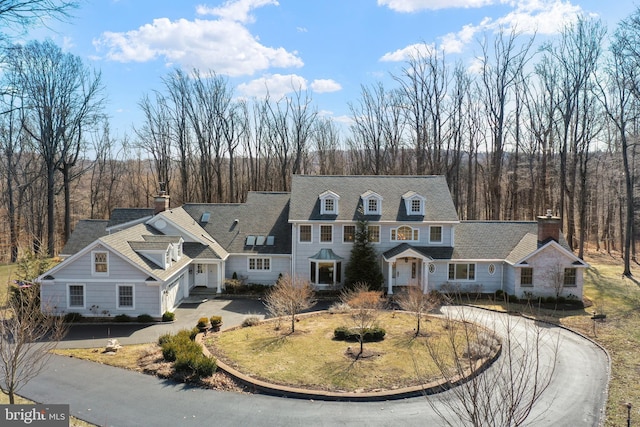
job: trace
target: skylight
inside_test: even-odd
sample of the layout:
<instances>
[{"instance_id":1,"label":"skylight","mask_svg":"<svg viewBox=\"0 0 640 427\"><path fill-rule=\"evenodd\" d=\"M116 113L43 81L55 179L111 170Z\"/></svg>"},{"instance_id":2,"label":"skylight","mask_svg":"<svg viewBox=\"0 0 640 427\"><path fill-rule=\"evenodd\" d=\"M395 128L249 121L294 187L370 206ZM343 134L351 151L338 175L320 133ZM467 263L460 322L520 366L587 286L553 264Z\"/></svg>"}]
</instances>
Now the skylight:
<instances>
[{"instance_id":1,"label":"skylight","mask_svg":"<svg viewBox=\"0 0 640 427\"><path fill-rule=\"evenodd\" d=\"M207 223L209 222L210 216L210 212L204 212L201 217L200 222Z\"/></svg>"}]
</instances>

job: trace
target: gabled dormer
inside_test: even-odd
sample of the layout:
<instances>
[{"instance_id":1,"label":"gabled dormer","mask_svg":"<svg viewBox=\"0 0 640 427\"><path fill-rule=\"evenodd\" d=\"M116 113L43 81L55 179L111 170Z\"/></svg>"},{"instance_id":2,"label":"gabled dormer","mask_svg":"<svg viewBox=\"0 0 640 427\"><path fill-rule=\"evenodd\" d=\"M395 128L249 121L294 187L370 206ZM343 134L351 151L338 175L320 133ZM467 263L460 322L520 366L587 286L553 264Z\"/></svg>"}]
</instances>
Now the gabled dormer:
<instances>
[{"instance_id":1,"label":"gabled dormer","mask_svg":"<svg viewBox=\"0 0 640 427\"><path fill-rule=\"evenodd\" d=\"M340 196L333 191L327 190L319 195L320 205L320 215L338 215L339 209L339 202Z\"/></svg>"},{"instance_id":2,"label":"gabled dormer","mask_svg":"<svg viewBox=\"0 0 640 427\"><path fill-rule=\"evenodd\" d=\"M409 191L402 195L404 201L407 215L412 216L424 216L425 212L425 197L413 191Z\"/></svg>"},{"instance_id":3,"label":"gabled dormer","mask_svg":"<svg viewBox=\"0 0 640 427\"><path fill-rule=\"evenodd\" d=\"M381 215L382 211L382 203L383 199L380 195L373 191L369 190L362 194L361 197L363 203L364 215Z\"/></svg>"},{"instance_id":4,"label":"gabled dormer","mask_svg":"<svg viewBox=\"0 0 640 427\"><path fill-rule=\"evenodd\" d=\"M130 241L129 245L136 253L150 261L159 267L165 270L171 267L172 261L173 246L170 242Z\"/></svg>"}]
</instances>

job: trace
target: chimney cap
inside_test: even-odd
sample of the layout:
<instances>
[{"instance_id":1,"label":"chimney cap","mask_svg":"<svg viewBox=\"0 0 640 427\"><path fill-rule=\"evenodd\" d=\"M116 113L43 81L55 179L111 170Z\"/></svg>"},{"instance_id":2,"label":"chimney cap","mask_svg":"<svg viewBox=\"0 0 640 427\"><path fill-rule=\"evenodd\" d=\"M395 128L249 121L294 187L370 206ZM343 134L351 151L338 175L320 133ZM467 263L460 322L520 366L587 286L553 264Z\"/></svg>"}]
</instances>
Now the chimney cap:
<instances>
[{"instance_id":1,"label":"chimney cap","mask_svg":"<svg viewBox=\"0 0 640 427\"><path fill-rule=\"evenodd\" d=\"M546 217L549 218L551 218L553 216L552 211L551 209L547 209L546 213Z\"/></svg>"}]
</instances>

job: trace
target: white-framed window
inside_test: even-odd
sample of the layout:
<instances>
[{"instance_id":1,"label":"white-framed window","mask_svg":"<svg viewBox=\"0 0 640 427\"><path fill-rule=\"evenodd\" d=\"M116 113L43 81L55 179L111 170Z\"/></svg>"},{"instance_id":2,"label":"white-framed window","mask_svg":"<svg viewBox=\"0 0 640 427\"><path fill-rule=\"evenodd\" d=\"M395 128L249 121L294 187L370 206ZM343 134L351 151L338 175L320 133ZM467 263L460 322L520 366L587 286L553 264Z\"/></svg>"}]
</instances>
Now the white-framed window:
<instances>
[{"instance_id":1,"label":"white-framed window","mask_svg":"<svg viewBox=\"0 0 640 427\"><path fill-rule=\"evenodd\" d=\"M430 226L429 229L429 239L430 243L442 243L442 227L440 226Z\"/></svg>"},{"instance_id":2,"label":"white-framed window","mask_svg":"<svg viewBox=\"0 0 640 427\"><path fill-rule=\"evenodd\" d=\"M528 287L532 287L533 285L533 268L529 267L522 267L520 273L520 285L523 286Z\"/></svg>"},{"instance_id":3,"label":"white-framed window","mask_svg":"<svg viewBox=\"0 0 640 427\"><path fill-rule=\"evenodd\" d=\"M382 197L378 194L371 190L369 190L360 196L363 203L364 215L380 215L381 211Z\"/></svg>"},{"instance_id":4,"label":"white-framed window","mask_svg":"<svg viewBox=\"0 0 640 427\"><path fill-rule=\"evenodd\" d=\"M368 225L367 228L369 240L369 242L374 243L380 243L380 226L378 225Z\"/></svg>"},{"instance_id":5,"label":"white-framed window","mask_svg":"<svg viewBox=\"0 0 640 427\"><path fill-rule=\"evenodd\" d=\"M333 226L331 225L320 225L320 242L323 243L332 243L333 239Z\"/></svg>"},{"instance_id":6,"label":"white-framed window","mask_svg":"<svg viewBox=\"0 0 640 427\"><path fill-rule=\"evenodd\" d=\"M577 269L575 268L565 268L564 270L563 285L569 287L573 287L577 286Z\"/></svg>"},{"instance_id":7,"label":"white-framed window","mask_svg":"<svg viewBox=\"0 0 640 427\"><path fill-rule=\"evenodd\" d=\"M395 228L391 228L391 241L419 241L419 229L408 226L404 225L406 226L402 226Z\"/></svg>"},{"instance_id":8,"label":"white-framed window","mask_svg":"<svg viewBox=\"0 0 640 427\"><path fill-rule=\"evenodd\" d=\"M491 276L492 275L495 273L495 264L491 263L493 264L489 264L488 268L488 272Z\"/></svg>"},{"instance_id":9,"label":"white-framed window","mask_svg":"<svg viewBox=\"0 0 640 427\"><path fill-rule=\"evenodd\" d=\"M106 251L91 251L92 265L92 275L109 275L109 253Z\"/></svg>"},{"instance_id":10,"label":"white-framed window","mask_svg":"<svg viewBox=\"0 0 640 427\"><path fill-rule=\"evenodd\" d=\"M165 252L165 269L170 267L172 262L171 255L171 249L170 249Z\"/></svg>"},{"instance_id":11,"label":"white-framed window","mask_svg":"<svg viewBox=\"0 0 640 427\"><path fill-rule=\"evenodd\" d=\"M203 274L204 272L204 268L203 264L196 264L196 274Z\"/></svg>"},{"instance_id":12,"label":"white-framed window","mask_svg":"<svg viewBox=\"0 0 640 427\"><path fill-rule=\"evenodd\" d=\"M270 271L270 263L271 259L267 257L249 257L248 260L248 271Z\"/></svg>"},{"instance_id":13,"label":"white-framed window","mask_svg":"<svg viewBox=\"0 0 640 427\"><path fill-rule=\"evenodd\" d=\"M475 269L476 265L473 263L450 263L448 267L448 280L465 281L475 281Z\"/></svg>"},{"instance_id":14,"label":"white-framed window","mask_svg":"<svg viewBox=\"0 0 640 427\"><path fill-rule=\"evenodd\" d=\"M117 309L135 309L134 285L123 284L121 285L117 285Z\"/></svg>"},{"instance_id":15,"label":"white-framed window","mask_svg":"<svg viewBox=\"0 0 640 427\"><path fill-rule=\"evenodd\" d=\"M335 193L331 191L324 191L320 196L321 210L320 214L337 215L338 213L338 206L339 196Z\"/></svg>"},{"instance_id":16,"label":"white-framed window","mask_svg":"<svg viewBox=\"0 0 640 427\"><path fill-rule=\"evenodd\" d=\"M312 226L310 225L300 225L299 230L299 242L303 243L307 243L312 242Z\"/></svg>"},{"instance_id":17,"label":"white-framed window","mask_svg":"<svg viewBox=\"0 0 640 427\"><path fill-rule=\"evenodd\" d=\"M366 214L375 214L379 213L379 203L378 199L371 197L373 198L368 199Z\"/></svg>"},{"instance_id":18,"label":"white-framed window","mask_svg":"<svg viewBox=\"0 0 640 427\"><path fill-rule=\"evenodd\" d=\"M67 284L67 304L68 308L73 309L75 308L80 309L85 309L85 284Z\"/></svg>"},{"instance_id":19,"label":"white-framed window","mask_svg":"<svg viewBox=\"0 0 640 427\"><path fill-rule=\"evenodd\" d=\"M405 207L408 215L424 215L425 198L413 191L411 191L404 194L403 197L405 203Z\"/></svg>"},{"instance_id":20,"label":"white-framed window","mask_svg":"<svg viewBox=\"0 0 640 427\"><path fill-rule=\"evenodd\" d=\"M430 262L428 269L429 273L432 274L436 272L436 268L435 264L431 263Z\"/></svg>"},{"instance_id":21,"label":"white-framed window","mask_svg":"<svg viewBox=\"0 0 640 427\"><path fill-rule=\"evenodd\" d=\"M356 226L354 225L343 225L343 243L352 243L355 241L356 231Z\"/></svg>"}]
</instances>

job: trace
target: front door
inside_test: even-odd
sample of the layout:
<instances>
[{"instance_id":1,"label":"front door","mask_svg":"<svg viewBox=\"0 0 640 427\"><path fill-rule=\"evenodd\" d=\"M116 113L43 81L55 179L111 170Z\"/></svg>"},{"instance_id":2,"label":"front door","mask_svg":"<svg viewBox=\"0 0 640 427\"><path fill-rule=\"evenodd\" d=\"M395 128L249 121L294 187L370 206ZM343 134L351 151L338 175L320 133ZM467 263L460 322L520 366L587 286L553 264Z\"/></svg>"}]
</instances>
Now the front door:
<instances>
[{"instance_id":1,"label":"front door","mask_svg":"<svg viewBox=\"0 0 640 427\"><path fill-rule=\"evenodd\" d=\"M202 286L206 287L208 282L207 277L208 279L208 269L206 264L196 264L195 267L195 286Z\"/></svg>"},{"instance_id":2,"label":"front door","mask_svg":"<svg viewBox=\"0 0 640 427\"><path fill-rule=\"evenodd\" d=\"M417 259L413 258L400 259L396 262L395 277L395 286L401 286L414 285L419 284L420 280L419 281L418 268L419 264Z\"/></svg>"}]
</instances>

